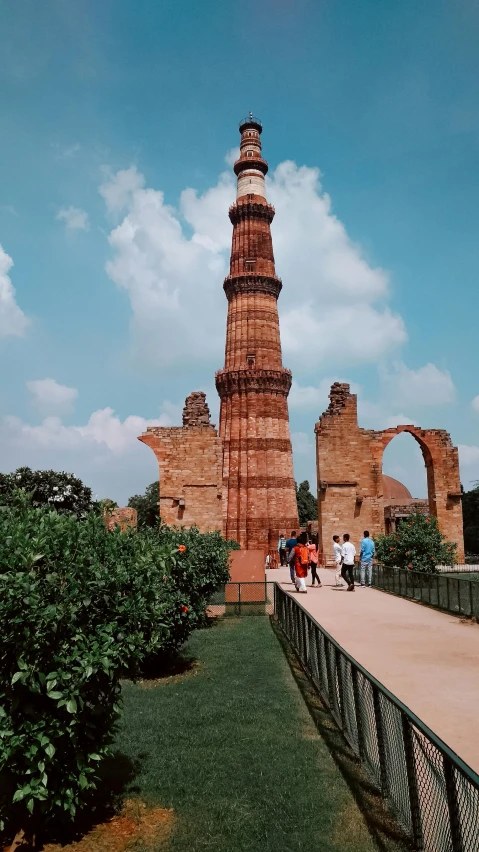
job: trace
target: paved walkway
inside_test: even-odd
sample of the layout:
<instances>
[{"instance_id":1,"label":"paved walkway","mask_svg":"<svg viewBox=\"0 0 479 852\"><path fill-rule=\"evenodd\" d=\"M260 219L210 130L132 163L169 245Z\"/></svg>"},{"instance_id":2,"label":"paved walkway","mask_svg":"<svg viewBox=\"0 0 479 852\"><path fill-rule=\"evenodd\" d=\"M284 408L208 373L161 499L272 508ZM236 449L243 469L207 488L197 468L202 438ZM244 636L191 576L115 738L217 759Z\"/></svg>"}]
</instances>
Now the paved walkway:
<instances>
[{"instance_id":1,"label":"paved walkway","mask_svg":"<svg viewBox=\"0 0 479 852\"><path fill-rule=\"evenodd\" d=\"M357 587L353 594L334 587L334 571L321 569L320 574L323 588L311 588L308 576L308 595L294 593L301 603L336 640L346 650L436 733L468 764L479 774L479 626L375 589ZM288 592L292 593L288 569L267 570L268 579L280 581Z\"/></svg>"}]
</instances>

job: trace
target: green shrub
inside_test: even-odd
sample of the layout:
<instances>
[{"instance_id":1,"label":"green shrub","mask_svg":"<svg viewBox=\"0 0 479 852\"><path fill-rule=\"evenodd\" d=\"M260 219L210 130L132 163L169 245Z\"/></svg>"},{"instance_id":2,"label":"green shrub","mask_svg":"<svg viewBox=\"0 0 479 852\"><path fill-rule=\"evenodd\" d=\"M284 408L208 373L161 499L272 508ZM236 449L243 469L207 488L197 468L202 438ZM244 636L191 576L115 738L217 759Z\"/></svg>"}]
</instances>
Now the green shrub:
<instances>
[{"instance_id":1,"label":"green shrub","mask_svg":"<svg viewBox=\"0 0 479 852\"><path fill-rule=\"evenodd\" d=\"M398 531L390 535L379 536L376 541L376 558L386 567L407 568L426 573L435 573L437 564L453 565L457 560L457 544L447 541L440 531L436 516L425 516L420 513L414 513L399 525Z\"/></svg>"},{"instance_id":2,"label":"green shrub","mask_svg":"<svg viewBox=\"0 0 479 852\"><path fill-rule=\"evenodd\" d=\"M10 826L33 832L52 818L72 817L97 782L97 766L109 752L120 710L120 677L136 677L149 657L177 649L204 617L204 608L211 591L227 579L228 546L219 535L203 536L197 531L108 532L102 518L90 512L83 520L46 509L31 509L21 505L0 512L0 616L3 632L0 648L0 783L3 794L0 813Z\"/></svg>"}]
</instances>

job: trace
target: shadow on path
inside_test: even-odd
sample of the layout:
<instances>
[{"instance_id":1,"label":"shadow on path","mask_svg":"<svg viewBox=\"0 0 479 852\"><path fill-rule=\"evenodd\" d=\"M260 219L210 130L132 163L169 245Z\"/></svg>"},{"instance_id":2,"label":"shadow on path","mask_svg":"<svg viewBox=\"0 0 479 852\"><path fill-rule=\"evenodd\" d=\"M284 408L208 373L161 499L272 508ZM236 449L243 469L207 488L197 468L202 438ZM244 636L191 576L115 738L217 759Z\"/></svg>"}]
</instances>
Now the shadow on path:
<instances>
[{"instance_id":1,"label":"shadow on path","mask_svg":"<svg viewBox=\"0 0 479 852\"><path fill-rule=\"evenodd\" d=\"M293 650L276 621L272 617L271 621L274 632L283 650L294 678L316 727L331 753L362 813L371 834L382 852L406 852L414 849L412 842L403 831L394 818L385 801L375 787L334 721L328 709L322 702L313 684L302 668Z\"/></svg>"}]
</instances>

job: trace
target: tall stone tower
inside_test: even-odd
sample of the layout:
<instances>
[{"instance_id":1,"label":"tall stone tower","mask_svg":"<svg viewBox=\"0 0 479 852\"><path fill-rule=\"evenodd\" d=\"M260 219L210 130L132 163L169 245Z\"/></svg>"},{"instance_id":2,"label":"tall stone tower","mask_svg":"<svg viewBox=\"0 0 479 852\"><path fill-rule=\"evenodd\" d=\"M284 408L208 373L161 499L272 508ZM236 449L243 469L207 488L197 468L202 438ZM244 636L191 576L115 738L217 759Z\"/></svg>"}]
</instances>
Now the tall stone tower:
<instances>
[{"instance_id":1,"label":"tall stone tower","mask_svg":"<svg viewBox=\"0 0 479 852\"><path fill-rule=\"evenodd\" d=\"M227 538L236 539L242 547L255 550L276 547L278 534L296 528L298 523L287 399L291 384L291 372L282 366L277 300L283 285L276 275L270 227L275 212L265 196L265 175L269 168L261 153L261 122L250 114L240 125L241 141L239 158L234 165L237 182L237 199L228 212L233 228L230 272L223 284L228 303L228 311L224 369L216 372L216 387L221 400L220 419L220 436L223 440L223 479L224 533Z\"/></svg>"}]
</instances>

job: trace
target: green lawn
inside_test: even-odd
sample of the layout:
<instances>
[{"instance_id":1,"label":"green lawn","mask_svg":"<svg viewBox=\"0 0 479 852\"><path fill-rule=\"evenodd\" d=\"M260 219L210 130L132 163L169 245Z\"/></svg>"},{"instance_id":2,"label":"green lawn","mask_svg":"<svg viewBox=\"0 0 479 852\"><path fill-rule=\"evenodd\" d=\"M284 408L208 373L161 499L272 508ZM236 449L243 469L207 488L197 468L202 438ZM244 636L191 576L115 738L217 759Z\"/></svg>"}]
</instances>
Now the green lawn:
<instances>
[{"instance_id":1,"label":"green lawn","mask_svg":"<svg viewBox=\"0 0 479 852\"><path fill-rule=\"evenodd\" d=\"M174 830L163 849L179 852L207 850L223 852L294 852L301 850L370 852L386 846L376 845L355 800L310 715L279 642L267 618L228 619L192 636L186 651L199 662L194 671L150 687L128 684L123 689L125 712L117 748L139 766L130 788L149 805L173 808L175 813Z\"/></svg>"}]
</instances>

